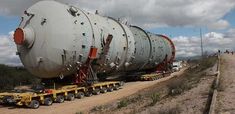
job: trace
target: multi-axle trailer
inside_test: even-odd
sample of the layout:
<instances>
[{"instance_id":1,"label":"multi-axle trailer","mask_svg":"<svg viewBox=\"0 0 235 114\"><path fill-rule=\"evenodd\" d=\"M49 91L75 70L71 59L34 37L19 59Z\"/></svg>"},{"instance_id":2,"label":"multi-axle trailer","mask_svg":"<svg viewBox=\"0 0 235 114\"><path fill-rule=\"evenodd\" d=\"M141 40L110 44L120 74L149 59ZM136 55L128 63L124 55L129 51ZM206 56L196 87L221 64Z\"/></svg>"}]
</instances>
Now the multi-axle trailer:
<instances>
[{"instance_id":1,"label":"multi-axle trailer","mask_svg":"<svg viewBox=\"0 0 235 114\"><path fill-rule=\"evenodd\" d=\"M63 103L66 100L71 101L75 99L76 98L80 99L86 96L88 97L93 95L97 95L101 93L111 92L114 90L118 90L123 84L123 82L113 81L109 81L111 82L107 82L97 83L90 86L85 86L81 87L77 85L67 85L58 87L51 89L31 90L15 90L11 92L0 93L0 103L4 105L5 104L12 104L20 106L25 106L36 109L37 108L39 108L40 104L42 104L48 106L52 105L55 102L59 103Z\"/></svg>"}]
</instances>

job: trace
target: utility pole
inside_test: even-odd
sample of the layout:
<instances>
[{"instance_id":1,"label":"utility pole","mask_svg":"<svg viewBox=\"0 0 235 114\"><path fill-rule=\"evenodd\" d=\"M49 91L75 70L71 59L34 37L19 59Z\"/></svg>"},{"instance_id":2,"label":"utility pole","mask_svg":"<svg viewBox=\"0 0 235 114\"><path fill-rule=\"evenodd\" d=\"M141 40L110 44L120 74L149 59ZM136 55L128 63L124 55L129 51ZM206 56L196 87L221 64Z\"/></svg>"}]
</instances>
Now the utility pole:
<instances>
[{"instance_id":1,"label":"utility pole","mask_svg":"<svg viewBox=\"0 0 235 114\"><path fill-rule=\"evenodd\" d=\"M202 32L200 27L200 32L201 44L201 56L203 59L203 45L202 36Z\"/></svg>"}]
</instances>

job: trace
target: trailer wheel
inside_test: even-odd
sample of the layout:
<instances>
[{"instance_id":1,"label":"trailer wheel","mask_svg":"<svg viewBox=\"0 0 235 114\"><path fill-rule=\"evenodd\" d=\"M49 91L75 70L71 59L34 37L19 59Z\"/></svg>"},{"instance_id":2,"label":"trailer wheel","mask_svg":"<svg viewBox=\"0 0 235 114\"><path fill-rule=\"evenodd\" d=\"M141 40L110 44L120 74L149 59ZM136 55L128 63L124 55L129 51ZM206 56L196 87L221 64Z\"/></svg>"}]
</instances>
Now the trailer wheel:
<instances>
[{"instance_id":1,"label":"trailer wheel","mask_svg":"<svg viewBox=\"0 0 235 114\"><path fill-rule=\"evenodd\" d=\"M110 92L114 91L113 90L113 87L108 87L107 91Z\"/></svg>"},{"instance_id":2,"label":"trailer wheel","mask_svg":"<svg viewBox=\"0 0 235 114\"><path fill-rule=\"evenodd\" d=\"M107 88L105 87L103 87L100 92L102 93L106 93L107 92Z\"/></svg>"},{"instance_id":3,"label":"trailer wheel","mask_svg":"<svg viewBox=\"0 0 235 114\"><path fill-rule=\"evenodd\" d=\"M64 101L64 96L60 95L58 95L56 99L57 102L59 103L63 103Z\"/></svg>"},{"instance_id":4,"label":"trailer wheel","mask_svg":"<svg viewBox=\"0 0 235 114\"><path fill-rule=\"evenodd\" d=\"M35 109L39 108L40 104L40 102L36 100L32 100L29 106L31 108Z\"/></svg>"},{"instance_id":5,"label":"trailer wheel","mask_svg":"<svg viewBox=\"0 0 235 114\"><path fill-rule=\"evenodd\" d=\"M72 101L75 99L75 95L71 93L70 92L67 96L67 100Z\"/></svg>"},{"instance_id":6,"label":"trailer wheel","mask_svg":"<svg viewBox=\"0 0 235 114\"><path fill-rule=\"evenodd\" d=\"M79 92L74 96L79 99L80 99L84 97L84 95L85 97L84 92Z\"/></svg>"},{"instance_id":7,"label":"trailer wheel","mask_svg":"<svg viewBox=\"0 0 235 114\"><path fill-rule=\"evenodd\" d=\"M100 94L100 90L99 89L95 89L95 91L94 89L92 93L95 95L99 95Z\"/></svg>"},{"instance_id":8,"label":"trailer wheel","mask_svg":"<svg viewBox=\"0 0 235 114\"><path fill-rule=\"evenodd\" d=\"M119 88L118 84L117 86L116 84L113 88L113 90L118 90Z\"/></svg>"},{"instance_id":9,"label":"trailer wheel","mask_svg":"<svg viewBox=\"0 0 235 114\"><path fill-rule=\"evenodd\" d=\"M44 99L44 104L47 106L49 106L53 104L53 101L51 97L48 97Z\"/></svg>"},{"instance_id":10,"label":"trailer wheel","mask_svg":"<svg viewBox=\"0 0 235 114\"><path fill-rule=\"evenodd\" d=\"M87 92L86 91L85 96L90 97L92 96L92 92Z\"/></svg>"}]
</instances>

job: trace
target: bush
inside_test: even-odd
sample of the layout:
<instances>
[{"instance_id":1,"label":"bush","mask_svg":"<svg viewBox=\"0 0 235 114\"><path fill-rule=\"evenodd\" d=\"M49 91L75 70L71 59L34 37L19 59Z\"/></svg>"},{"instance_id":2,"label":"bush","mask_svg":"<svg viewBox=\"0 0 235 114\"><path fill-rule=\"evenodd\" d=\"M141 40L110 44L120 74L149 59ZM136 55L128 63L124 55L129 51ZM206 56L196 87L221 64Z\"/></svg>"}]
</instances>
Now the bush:
<instances>
[{"instance_id":1,"label":"bush","mask_svg":"<svg viewBox=\"0 0 235 114\"><path fill-rule=\"evenodd\" d=\"M118 105L117 108L119 108L126 107L128 104L128 100L126 99L121 100L119 103L118 101Z\"/></svg>"},{"instance_id":2,"label":"bush","mask_svg":"<svg viewBox=\"0 0 235 114\"><path fill-rule=\"evenodd\" d=\"M154 93L150 96L152 101L150 105L152 106L155 105L159 100L160 102L160 94L158 93Z\"/></svg>"},{"instance_id":3,"label":"bush","mask_svg":"<svg viewBox=\"0 0 235 114\"><path fill-rule=\"evenodd\" d=\"M184 90L186 90L190 88L188 82L187 84L187 80L178 80L168 85L169 91L169 95L173 96L181 94Z\"/></svg>"}]
</instances>

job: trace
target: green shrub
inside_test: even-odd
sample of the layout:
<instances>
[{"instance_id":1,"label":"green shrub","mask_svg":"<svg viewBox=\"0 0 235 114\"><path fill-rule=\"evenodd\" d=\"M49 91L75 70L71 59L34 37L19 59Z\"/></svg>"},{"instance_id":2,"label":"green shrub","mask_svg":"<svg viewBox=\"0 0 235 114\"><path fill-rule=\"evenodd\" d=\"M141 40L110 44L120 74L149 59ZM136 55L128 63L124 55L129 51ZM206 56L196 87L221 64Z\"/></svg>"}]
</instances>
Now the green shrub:
<instances>
[{"instance_id":1,"label":"green shrub","mask_svg":"<svg viewBox=\"0 0 235 114\"><path fill-rule=\"evenodd\" d=\"M128 104L128 100L126 99L121 100L119 103L118 101L118 105L117 108L119 108L126 107Z\"/></svg>"},{"instance_id":2,"label":"green shrub","mask_svg":"<svg viewBox=\"0 0 235 114\"><path fill-rule=\"evenodd\" d=\"M154 93L150 96L152 101L150 105L152 106L155 105L159 100L160 102L160 94L158 93Z\"/></svg>"}]
</instances>

